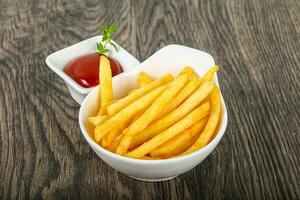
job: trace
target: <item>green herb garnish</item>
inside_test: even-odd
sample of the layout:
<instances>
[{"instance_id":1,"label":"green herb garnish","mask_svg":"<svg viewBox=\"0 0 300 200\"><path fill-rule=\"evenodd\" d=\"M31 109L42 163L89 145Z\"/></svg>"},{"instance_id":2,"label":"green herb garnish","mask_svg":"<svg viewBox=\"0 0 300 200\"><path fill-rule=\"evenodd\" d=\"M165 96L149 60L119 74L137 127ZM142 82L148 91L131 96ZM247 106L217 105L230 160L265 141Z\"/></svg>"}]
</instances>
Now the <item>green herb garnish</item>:
<instances>
[{"instance_id":1,"label":"green herb garnish","mask_svg":"<svg viewBox=\"0 0 300 200\"><path fill-rule=\"evenodd\" d=\"M102 33L103 34L102 41L97 43L97 53L102 54L104 54L110 51L107 47L110 45L117 51L118 51L117 45L113 42L111 41L111 37L114 32L115 32L117 27L115 23L114 23L109 26L102 26L100 29L100 30Z\"/></svg>"}]
</instances>

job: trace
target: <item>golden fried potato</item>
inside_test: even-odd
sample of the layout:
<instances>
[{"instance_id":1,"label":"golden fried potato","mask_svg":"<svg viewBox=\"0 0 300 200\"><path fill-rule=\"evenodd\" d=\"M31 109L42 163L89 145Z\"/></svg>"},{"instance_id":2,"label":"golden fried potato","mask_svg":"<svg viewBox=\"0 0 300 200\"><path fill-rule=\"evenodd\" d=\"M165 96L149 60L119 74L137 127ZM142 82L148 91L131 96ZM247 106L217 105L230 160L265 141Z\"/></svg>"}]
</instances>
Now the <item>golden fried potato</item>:
<instances>
[{"instance_id":1,"label":"golden fried potato","mask_svg":"<svg viewBox=\"0 0 300 200\"><path fill-rule=\"evenodd\" d=\"M134 158L139 158L144 156L150 152L151 151L163 144L183 131L199 121L204 117L204 113L205 113L210 109L210 105L209 102L206 103L198 107L185 117L184 118L173 125L166 130L157 135L147 142L146 142L132 151L126 154L126 156Z\"/></svg>"},{"instance_id":2,"label":"golden fried potato","mask_svg":"<svg viewBox=\"0 0 300 200\"><path fill-rule=\"evenodd\" d=\"M203 83L205 81L209 81L213 79L214 75L219 69L220 68L216 65L207 72L205 74L202 78L201 76L200 82Z\"/></svg>"},{"instance_id":3,"label":"golden fried potato","mask_svg":"<svg viewBox=\"0 0 300 200\"><path fill-rule=\"evenodd\" d=\"M186 74L191 78L189 79L198 78L198 76L195 72L192 67L188 66L184 67L184 68L179 74L179 75Z\"/></svg>"},{"instance_id":4,"label":"golden fried potato","mask_svg":"<svg viewBox=\"0 0 300 200\"><path fill-rule=\"evenodd\" d=\"M94 127L94 139L103 147L112 152L129 157L148 160L163 159L185 155L201 149L211 141L215 136L222 122L223 111L222 113L220 92L213 80L214 76L219 69L216 65L208 71L200 79L191 66L186 66L175 79L172 75L168 74L156 80L152 80L150 76L142 71L137 77L137 82L139 87L129 92L127 96L117 100L112 100L112 75L109 60L104 56L100 56L99 73L100 84L99 89L100 101L100 107L96 116L87 118Z\"/></svg>"},{"instance_id":5,"label":"golden fried potato","mask_svg":"<svg viewBox=\"0 0 300 200\"><path fill-rule=\"evenodd\" d=\"M179 154L185 151L192 145L196 142L196 141L200 132L201 131L202 131L206 124L209 117L205 117L188 129L176 136L157 148L150 152L151 157L157 157L166 158L174 156Z\"/></svg>"},{"instance_id":6,"label":"golden fried potato","mask_svg":"<svg viewBox=\"0 0 300 200\"><path fill-rule=\"evenodd\" d=\"M101 108L102 108L106 107L108 103L112 100L112 74L109 60L104 56L100 56L100 60L99 65L100 67L99 72L100 90Z\"/></svg>"},{"instance_id":7,"label":"golden fried potato","mask_svg":"<svg viewBox=\"0 0 300 200\"><path fill-rule=\"evenodd\" d=\"M97 116L102 116L107 115L106 107L111 104L115 103L115 102L118 100L114 99L110 101L106 106L100 107L99 112L98 110Z\"/></svg>"},{"instance_id":8,"label":"golden fried potato","mask_svg":"<svg viewBox=\"0 0 300 200\"><path fill-rule=\"evenodd\" d=\"M195 90L193 94L188 97L180 106L162 118L153 123L149 126L148 125L147 129L141 132L134 136L131 142L130 147L131 148L133 148L147 141L153 137L157 134L169 127L181 119L185 116L195 108L208 96L215 86L215 83L211 81L206 81L198 87L199 88ZM205 114L209 114L208 112Z\"/></svg>"},{"instance_id":9,"label":"golden fried potato","mask_svg":"<svg viewBox=\"0 0 300 200\"><path fill-rule=\"evenodd\" d=\"M109 146L114 139L119 135L120 135L125 128L129 125L130 121L131 120L126 120L128 121L125 121L116 127L117 128L112 129L106 136L105 135L101 141L101 145L104 147L105 147Z\"/></svg>"},{"instance_id":10,"label":"golden fried potato","mask_svg":"<svg viewBox=\"0 0 300 200\"><path fill-rule=\"evenodd\" d=\"M153 103L144 113L125 130L122 132L125 134L120 143L116 151L116 153L123 155L125 153L126 153L130 145L133 136L143 130L152 122L158 118L165 107L172 99L184 86L187 82L189 77L185 74L182 74L177 77L173 82L169 84L167 88Z\"/></svg>"},{"instance_id":11,"label":"golden fried potato","mask_svg":"<svg viewBox=\"0 0 300 200\"><path fill-rule=\"evenodd\" d=\"M109 115L113 115L121 110L136 100L140 98L146 94L154 89L158 88L158 87L166 84L170 82L174 79L172 75L168 74L159 79L152 82L140 88L136 89L136 90L125 97L120 99L114 103L108 106L107 107L107 112Z\"/></svg>"},{"instance_id":12,"label":"golden fried potato","mask_svg":"<svg viewBox=\"0 0 300 200\"><path fill-rule=\"evenodd\" d=\"M166 107L163 111L161 115L162 116L166 115L167 114L176 108L187 98L197 89L200 84L200 80L196 77L194 77L175 97Z\"/></svg>"},{"instance_id":13,"label":"golden fried potato","mask_svg":"<svg viewBox=\"0 0 300 200\"><path fill-rule=\"evenodd\" d=\"M151 105L154 100L165 90L167 86L163 85L153 90L147 94L133 102L119 112L112 116L104 122L104 123L97 126L94 131L96 141L99 142L106 134L117 126L121 124L131 118L140 111Z\"/></svg>"},{"instance_id":14,"label":"golden fried potato","mask_svg":"<svg viewBox=\"0 0 300 200\"><path fill-rule=\"evenodd\" d=\"M186 151L182 154L180 155L185 155L191 153L200 149L207 145L211 138L217 126L219 120L221 107L221 102L219 88L217 87L211 92L210 96L211 110L208 121L204 129L197 140L194 145L193 145Z\"/></svg>"},{"instance_id":15,"label":"golden fried potato","mask_svg":"<svg viewBox=\"0 0 300 200\"><path fill-rule=\"evenodd\" d=\"M153 81L153 80L147 73L143 72L142 72L138 75L137 80L138 86L141 87Z\"/></svg>"},{"instance_id":16,"label":"golden fried potato","mask_svg":"<svg viewBox=\"0 0 300 200\"><path fill-rule=\"evenodd\" d=\"M157 158L149 156L144 156L139 159L148 160L156 160L161 158Z\"/></svg>"},{"instance_id":17,"label":"golden fried potato","mask_svg":"<svg viewBox=\"0 0 300 200\"><path fill-rule=\"evenodd\" d=\"M219 131L222 124L224 111L224 108L221 101L221 107L219 116L218 123L214 131L214 132L211 137L209 142L208 143L212 141L218 133L218 131Z\"/></svg>"},{"instance_id":18,"label":"golden fried potato","mask_svg":"<svg viewBox=\"0 0 300 200\"><path fill-rule=\"evenodd\" d=\"M88 121L95 126L99 125L109 118L107 115L96 115L98 116L90 117L89 116Z\"/></svg>"},{"instance_id":19,"label":"golden fried potato","mask_svg":"<svg viewBox=\"0 0 300 200\"><path fill-rule=\"evenodd\" d=\"M115 153L116 150L123 136L123 134L121 134L117 136L113 141L114 142L112 142L108 145L107 150L111 151L111 152Z\"/></svg>"}]
</instances>

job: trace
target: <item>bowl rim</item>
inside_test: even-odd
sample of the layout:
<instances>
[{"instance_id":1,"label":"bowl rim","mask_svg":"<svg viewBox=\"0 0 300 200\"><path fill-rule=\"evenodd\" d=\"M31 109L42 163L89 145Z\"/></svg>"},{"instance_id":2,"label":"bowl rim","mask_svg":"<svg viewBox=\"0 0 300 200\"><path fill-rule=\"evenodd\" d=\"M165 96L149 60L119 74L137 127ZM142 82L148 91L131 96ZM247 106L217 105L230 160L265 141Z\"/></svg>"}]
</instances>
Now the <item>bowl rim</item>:
<instances>
[{"instance_id":1,"label":"bowl rim","mask_svg":"<svg viewBox=\"0 0 300 200\"><path fill-rule=\"evenodd\" d=\"M90 146L94 149L94 148L101 152L107 156L113 158L113 159L125 162L132 162L138 164L165 164L182 161L188 160L193 157L198 155L199 154L203 153L215 148L223 136L227 127L228 121L228 117L226 105L223 98L223 97L221 92L221 100L223 108L223 116L222 123L216 135L213 140L210 141L207 145L200 149L192 153L183 156L164 159L150 160L145 160L136 158L132 158L120 155L109 151L104 148L93 140L87 131L84 125L83 120L83 115L84 109L87 104L88 100L93 93L94 93L96 89L97 91L99 86L97 86L88 94L82 103L80 107L78 121L79 119L79 124L81 132L86 140ZM216 146L213 148L214 144ZM125 74L129 72L125 72Z\"/></svg>"}]
</instances>

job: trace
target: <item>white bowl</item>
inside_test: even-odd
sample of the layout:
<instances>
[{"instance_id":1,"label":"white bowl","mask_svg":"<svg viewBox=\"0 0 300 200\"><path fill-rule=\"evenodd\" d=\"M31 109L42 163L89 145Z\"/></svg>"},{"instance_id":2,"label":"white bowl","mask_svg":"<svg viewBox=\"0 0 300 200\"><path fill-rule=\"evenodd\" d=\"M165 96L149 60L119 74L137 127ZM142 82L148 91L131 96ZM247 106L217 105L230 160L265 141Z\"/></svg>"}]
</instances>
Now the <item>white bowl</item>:
<instances>
[{"instance_id":1,"label":"white bowl","mask_svg":"<svg viewBox=\"0 0 300 200\"><path fill-rule=\"evenodd\" d=\"M88 122L88 117L95 115L98 107L99 99L98 90L96 87L92 92L87 95L82 104L79 113L79 122L82 133L84 137L95 152L101 159L116 170L136 179L147 181L158 181L169 180L193 168L206 158L215 148L224 134L227 124L227 111L222 96L222 103L224 109L222 123L215 138L206 146L200 150L188 155L181 157L162 160L143 160L124 157L110 152L98 145L89 135L93 129ZM215 64L212 56L204 52L194 49L178 45L170 45L161 49L137 67L130 71L122 74L113 80L113 91L116 98L122 97L130 90L137 87L136 80L137 74L141 71L145 71L155 78L157 78L167 73L177 75L183 67L187 65L192 66L199 75L203 75L208 70ZM218 82L216 76L214 81Z\"/></svg>"},{"instance_id":2,"label":"white bowl","mask_svg":"<svg viewBox=\"0 0 300 200\"><path fill-rule=\"evenodd\" d=\"M80 104L81 104L84 98L94 87L89 88L85 88L80 85L65 73L63 70L67 63L68 63L73 59L80 56L91 53L96 52L96 42L100 42L103 36L97 36L90 38L58 51L46 57L46 63L51 70L52 70L65 81L74 100ZM119 48L118 53L111 49L112 54L110 56L118 61L121 65L124 72L125 72L135 67L141 63L137 59L116 43ZM118 76L118 75L113 78Z\"/></svg>"}]
</instances>

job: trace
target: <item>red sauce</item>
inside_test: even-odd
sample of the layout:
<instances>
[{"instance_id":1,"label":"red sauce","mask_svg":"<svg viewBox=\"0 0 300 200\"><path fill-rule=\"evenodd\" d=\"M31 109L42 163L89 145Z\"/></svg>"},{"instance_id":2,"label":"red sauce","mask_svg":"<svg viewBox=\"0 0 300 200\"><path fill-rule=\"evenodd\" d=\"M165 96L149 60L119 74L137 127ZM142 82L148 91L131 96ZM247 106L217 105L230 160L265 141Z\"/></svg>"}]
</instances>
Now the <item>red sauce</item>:
<instances>
[{"instance_id":1,"label":"red sauce","mask_svg":"<svg viewBox=\"0 0 300 200\"><path fill-rule=\"evenodd\" d=\"M100 55L97 53L94 53L90 54L84 55L75 59L70 62L65 66L64 71L67 74L74 80L79 84L84 87L87 88L95 86L99 84L99 61ZM107 57L109 59L112 72L112 76L114 76L122 72L124 72L123 71L120 64L115 60L111 58Z\"/></svg>"}]
</instances>

